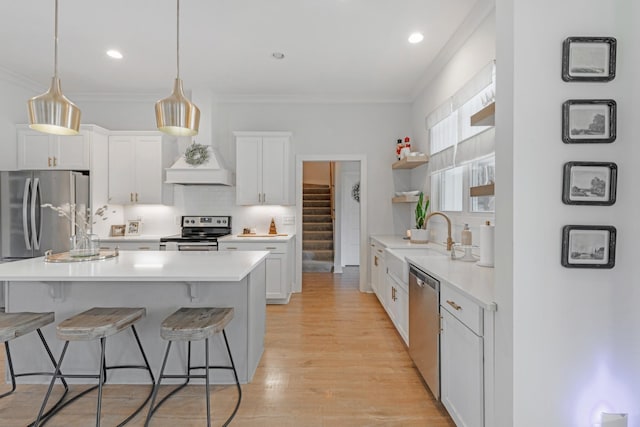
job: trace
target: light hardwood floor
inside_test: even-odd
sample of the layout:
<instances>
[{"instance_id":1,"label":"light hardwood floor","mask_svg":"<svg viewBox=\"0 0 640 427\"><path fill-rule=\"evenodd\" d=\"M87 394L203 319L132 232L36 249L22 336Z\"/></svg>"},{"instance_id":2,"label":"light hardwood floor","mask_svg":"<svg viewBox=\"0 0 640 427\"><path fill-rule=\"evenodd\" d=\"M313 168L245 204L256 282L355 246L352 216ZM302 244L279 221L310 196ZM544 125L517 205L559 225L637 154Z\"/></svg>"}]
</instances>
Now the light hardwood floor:
<instances>
[{"instance_id":1,"label":"light hardwood floor","mask_svg":"<svg viewBox=\"0 0 640 427\"><path fill-rule=\"evenodd\" d=\"M363 294L358 291L358 269L347 269L343 274L319 273L305 273L303 279L303 294L293 294L289 305L272 305L267 307L267 329L264 354L252 383L243 386L242 404L232 426L322 427L327 426L402 426L455 427L446 412L426 389L393 325L373 294ZM186 388L165 403L152 419L151 426L205 426L205 405L202 386L194 385ZM0 400L0 426L24 426L33 420L46 390L44 385L19 385L16 394ZM113 426L123 419L143 400L149 388L144 386L106 385L104 394L102 426ZM67 408L50 421L46 426L91 426L95 424L95 394L91 394ZM213 425L220 426L232 409L236 398L234 386L218 386L212 390ZM144 426L144 415L138 415L129 426ZM4 349L0 349L2 365L0 373L4 379ZM77 392L81 386L71 386L71 393ZM7 389L7 385L0 385L0 393Z\"/></svg>"}]
</instances>

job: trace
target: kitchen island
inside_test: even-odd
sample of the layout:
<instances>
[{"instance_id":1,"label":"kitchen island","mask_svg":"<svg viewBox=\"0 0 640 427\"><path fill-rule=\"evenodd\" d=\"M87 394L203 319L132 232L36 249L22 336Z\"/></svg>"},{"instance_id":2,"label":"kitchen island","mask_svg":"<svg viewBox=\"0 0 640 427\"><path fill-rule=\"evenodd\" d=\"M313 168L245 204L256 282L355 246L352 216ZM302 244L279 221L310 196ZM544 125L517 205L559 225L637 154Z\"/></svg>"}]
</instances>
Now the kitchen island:
<instances>
[{"instance_id":1,"label":"kitchen island","mask_svg":"<svg viewBox=\"0 0 640 427\"><path fill-rule=\"evenodd\" d=\"M64 319L94 306L111 307L145 307L148 315L135 325L153 370L158 372L165 345L159 334L162 320L180 307L199 306L234 307L234 317L226 331L241 383L250 382L263 352L266 308L265 294L265 265L266 251L234 252L125 251L121 251L117 257L102 260L67 263L48 263L42 257L0 265L0 280L4 281L6 312L34 311L38 312L55 311L55 323L42 329L55 356L59 355L63 343L55 337L55 325ZM36 334L31 334L11 342L16 371L50 371L50 363L44 354ZM92 371L98 366L99 346L98 342L72 342L63 365L63 371L68 374ZM140 354L130 331L111 336L107 341L107 359L110 364L140 364ZM144 371L130 370L109 371L108 383L147 383L149 378ZM184 373L186 345L177 345L168 362L167 372ZM211 365L228 364L224 343L219 335L212 340ZM232 373L212 371L213 383L233 383ZM193 343L192 365L203 364L202 343ZM48 379L44 377L25 377L23 381L47 383Z\"/></svg>"}]
</instances>

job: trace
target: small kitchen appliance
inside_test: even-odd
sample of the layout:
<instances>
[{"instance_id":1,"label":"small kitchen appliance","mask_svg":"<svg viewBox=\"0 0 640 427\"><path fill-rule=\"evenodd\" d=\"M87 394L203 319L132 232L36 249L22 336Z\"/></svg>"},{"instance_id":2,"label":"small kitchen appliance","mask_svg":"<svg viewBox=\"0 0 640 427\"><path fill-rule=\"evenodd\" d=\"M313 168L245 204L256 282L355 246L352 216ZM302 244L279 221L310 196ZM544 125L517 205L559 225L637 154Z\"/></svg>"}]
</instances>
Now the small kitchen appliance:
<instances>
[{"instance_id":1,"label":"small kitchen appliance","mask_svg":"<svg viewBox=\"0 0 640 427\"><path fill-rule=\"evenodd\" d=\"M160 239L160 250L199 251L218 251L218 245L217 238L231 234L231 216L182 216L181 221L182 230L180 234L172 236L164 237Z\"/></svg>"}]
</instances>

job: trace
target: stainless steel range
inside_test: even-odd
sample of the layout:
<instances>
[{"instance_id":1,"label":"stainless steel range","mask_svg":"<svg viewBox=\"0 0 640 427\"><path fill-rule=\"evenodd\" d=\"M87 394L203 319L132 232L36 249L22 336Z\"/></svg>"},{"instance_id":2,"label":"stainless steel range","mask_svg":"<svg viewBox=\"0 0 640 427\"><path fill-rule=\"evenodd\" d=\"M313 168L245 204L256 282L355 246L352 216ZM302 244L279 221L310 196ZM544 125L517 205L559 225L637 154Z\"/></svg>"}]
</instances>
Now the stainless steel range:
<instances>
[{"instance_id":1,"label":"stainless steel range","mask_svg":"<svg viewBox=\"0 0 640 427\"><path fill-rule=\"evenodd\" d=\"M181 223L182 228L180 234L172 236L164 237L160 239L160 250L199 251L218 251L218 238L226 235L231 234L231 216L182 216Z\"/></svg>"}]
</instances>

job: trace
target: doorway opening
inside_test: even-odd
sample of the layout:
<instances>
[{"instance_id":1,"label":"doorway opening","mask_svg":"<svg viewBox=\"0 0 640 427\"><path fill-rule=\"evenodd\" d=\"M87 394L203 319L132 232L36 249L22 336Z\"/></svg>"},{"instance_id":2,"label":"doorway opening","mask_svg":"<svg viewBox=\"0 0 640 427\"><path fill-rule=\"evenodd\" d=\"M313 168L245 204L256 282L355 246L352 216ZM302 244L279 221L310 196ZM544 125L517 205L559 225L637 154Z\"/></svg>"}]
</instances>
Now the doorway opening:
<instances>
[{"instance_id":1,"label":"doorway opening","mask_svg":"<svg viewBox=\"0 0 640 427\"><path fill-rule=\"evenodd\" d=\"M349 267L349 271L359 270L366 271L366 157L358 155L308 156L298 155L296 162L296 229L298 237L296 248L296 276L297 292L302 292L302 273L342 273L345 267ZM360 274L359 287L361 291L365 290L366 274Z\"/></svg>"}]
</instances>

